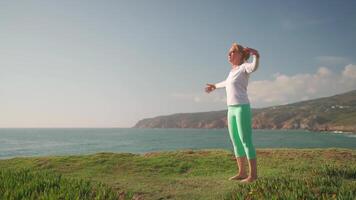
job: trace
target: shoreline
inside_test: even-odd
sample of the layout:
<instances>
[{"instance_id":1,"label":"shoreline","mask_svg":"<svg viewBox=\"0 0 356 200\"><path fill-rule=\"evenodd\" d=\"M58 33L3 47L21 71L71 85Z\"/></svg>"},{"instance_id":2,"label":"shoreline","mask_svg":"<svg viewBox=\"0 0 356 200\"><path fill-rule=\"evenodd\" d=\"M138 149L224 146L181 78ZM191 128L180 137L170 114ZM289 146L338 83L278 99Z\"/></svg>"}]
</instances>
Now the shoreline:
<instances>
[{"instance_id":1,"label":"shoreline","mask_svg":"<svg viewBox=\"0 0 356 200\"><path fill-rule=\"evenodd\" d=\"M305 129L285 129L287 128L278 129L270 128L272 129L258 128L253 128L253 130L268 131L274 131L272 130L281 131L305 131L309 132L328 133L334 133L349 134L356 135L356 129L353 133L353 131L332 130L323 130ZM169 128L153 127L132 127L127 129L194 129L211 130L215 130L228 129L228 127L218 128L202 128L184 127L173 127Z\"/></svg>"},{"instance_id":2,"label":"shoreline","mask_svg":"<svg viewBox=\"0 0 356 200\"><path fill-rule=\"evenodd\" d=\"M42 158L65 157L73 157L88 156L92 156L98 154L123 154L139 156L143 156L153 154L162 154L196 152L213 152L215 151L230 152L230 150L221 148L207 148L199 149L187 148L182 149L170 150L164 150L141 152L127 152L123 151L119 152L111 151L103 151L73 154L74 153L62 154L39 155L27 155L8 157L0 157L0 161L3 161L15 159L38 159ZM327 147L323 148L319 147L312 148L312 147L305 148L283 147L266 147L262 148L256 148L256 151L264 152L265 151L355 151L356 153L356 149L343 147Z\"/></svg>"},{"instance_id":3,"label":"shoreline","mask_svg":"<svg viewBox=\"0 0 356 200\"><path fill-rule=\"evenodd\" d=\"M213 130L217 130L226 129L229 127L217 128L203 128L183 127L172 127L170 128L152 127L105 127L0 127L0 131L2 129L192 129ZM290 131L288 130L295 131L300 131L315 132L326 133L349 134L356 135L356 130L354 131L333 130L325 130L305 129L301 129L275 128L268 129L262 128L253 128L253 130L267 131L271 131L275 130L280 131Z\"/></svg>"}]
</instances>

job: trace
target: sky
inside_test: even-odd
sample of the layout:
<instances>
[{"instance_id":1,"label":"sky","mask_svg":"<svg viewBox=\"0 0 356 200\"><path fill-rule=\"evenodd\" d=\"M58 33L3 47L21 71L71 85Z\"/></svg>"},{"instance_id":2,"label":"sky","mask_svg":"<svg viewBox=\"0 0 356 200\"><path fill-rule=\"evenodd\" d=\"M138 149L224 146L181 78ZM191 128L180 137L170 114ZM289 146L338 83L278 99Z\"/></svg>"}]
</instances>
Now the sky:
<instances>
[{"instance_id":1,"label":"sky","mask_svg":"<svg viewBox=\"0 0 356 200\"><path fill-rule=\"evenodd\" d=\"M207 83L213 84L225 80L231 68L227 60L227 52L233 42L259 50L260 62L258 69L251 74L247 90L252 108L259 108L290 103L334 95L356 89L356 1L303 1L267 1L189 0L61 1L8 0L0 3L0 128L16 127L20 128L31 127L132 127L141 119L177 113L192 113L227 109L225 89L218 89L208 94L204 90Z\"/></svg>"}]
</instances>

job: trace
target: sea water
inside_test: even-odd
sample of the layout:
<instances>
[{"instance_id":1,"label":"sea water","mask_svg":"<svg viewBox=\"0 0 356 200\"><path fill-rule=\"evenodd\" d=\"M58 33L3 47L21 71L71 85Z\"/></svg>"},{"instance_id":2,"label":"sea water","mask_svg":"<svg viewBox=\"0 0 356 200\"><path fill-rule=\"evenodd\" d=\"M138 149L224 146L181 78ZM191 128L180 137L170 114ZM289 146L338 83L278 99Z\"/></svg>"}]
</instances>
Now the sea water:
<instances>
[{"instance_id":1,"label":"sea water","mask_svg":"<svg viewBox=\"0 0 356 200\"><path fill-rule=\"evenodd\" d=\"M232 144L227 129L183 129L175 128L171 129L161 128L0 128L0 159L4 159L21 156L67 155L72 154L88 154L100 152L116 152L143 153L155 151L165 151L191 149L226 149L232 151ZM252 138L256 148L327 148L334 147L356 149L356 134L326 133L301 130L270 130L254 129Z\"/></svg>"}]
</instances>

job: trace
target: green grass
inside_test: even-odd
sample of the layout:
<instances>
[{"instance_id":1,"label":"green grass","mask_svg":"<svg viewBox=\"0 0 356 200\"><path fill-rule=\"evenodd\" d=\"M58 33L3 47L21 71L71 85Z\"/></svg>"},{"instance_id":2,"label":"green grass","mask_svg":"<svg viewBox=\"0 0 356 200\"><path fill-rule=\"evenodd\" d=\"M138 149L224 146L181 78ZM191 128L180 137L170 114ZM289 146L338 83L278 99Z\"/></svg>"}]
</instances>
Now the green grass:
<instances>
[{"instance_id":1,"label":"green grass","mask_svg":"<svg viewBox=\"0 0 356 200\"><path fill-rule=\"evenodd\" d=\"M23 169L17 170L12 170L8 169L4 170L0 170L0 199L31 199L35 200L40 199L93 199L114 200L118 199L118 194L109 187L102 183L94 184L82 179L78 179L64 178L59 174L48 172L34 172L30 169Z\"/></svg>"},{"instance_id":2,"label":"green grass","mask_svg":"<svg viewBox=\"0 0 356 200\"><path fill-rule=\"evenodd\" d=\"M139 197L146 199L354 199L356 195L356 150L336 148L322 149L257 149L257 159L259 180L250 184L242 184L237 181L231 181L227 179L236 173L237 168L231 151L218 149L212 150L188 150L157 152L144 154L118 153L112 153L104 152L88 155L55 156L14 158L0 161L0 199L65 199L129 199Z\"/></svg>"}]
</instances>

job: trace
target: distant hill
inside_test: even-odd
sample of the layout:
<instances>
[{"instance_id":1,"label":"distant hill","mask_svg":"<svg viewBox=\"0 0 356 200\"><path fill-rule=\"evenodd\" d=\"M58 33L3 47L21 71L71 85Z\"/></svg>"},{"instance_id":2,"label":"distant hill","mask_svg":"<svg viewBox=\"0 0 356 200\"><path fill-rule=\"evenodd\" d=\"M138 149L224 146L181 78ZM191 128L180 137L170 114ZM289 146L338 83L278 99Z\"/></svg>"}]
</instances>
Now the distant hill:
<instances>
[{"instance_id":1,"label":"distant hill","mask_svg":"<svg viewBox=\"0 0 356 200\"><path fill-rule=\"evenodd\" d=\"M325 97L288 104L286 105L274 106L263 108L252 108L253 122L253 129L303 129L315 131L333 131L356 132L356 89L348 92L328 97ZM180 113L169 115L143 119L138 122L133 128L227 128L227 110L222 110L220 111L190 113Z\"/></svg>"}]
</instances>

